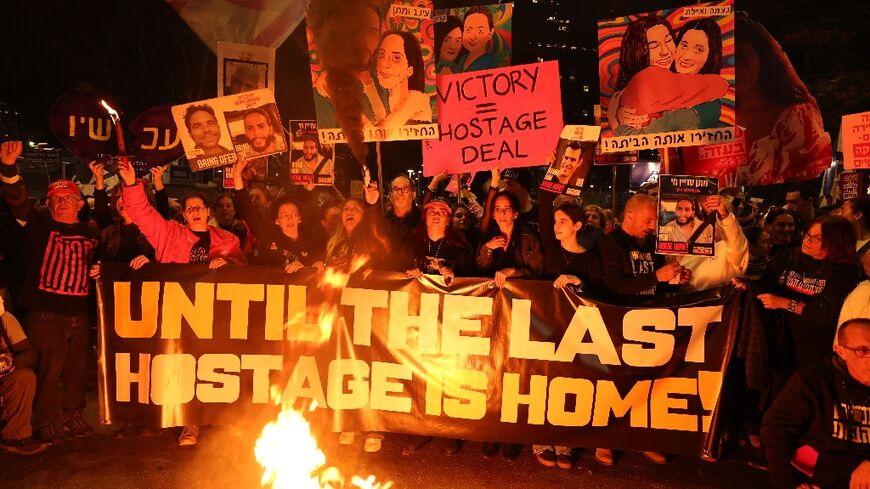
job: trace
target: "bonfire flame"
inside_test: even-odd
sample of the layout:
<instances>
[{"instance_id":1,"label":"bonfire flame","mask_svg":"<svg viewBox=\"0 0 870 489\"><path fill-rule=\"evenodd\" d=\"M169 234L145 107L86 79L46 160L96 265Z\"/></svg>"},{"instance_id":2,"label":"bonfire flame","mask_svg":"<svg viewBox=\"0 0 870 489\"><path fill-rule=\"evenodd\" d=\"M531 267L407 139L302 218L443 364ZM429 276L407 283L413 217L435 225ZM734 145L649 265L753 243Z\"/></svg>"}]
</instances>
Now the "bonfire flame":
<instances>
[{"instance_id":1,"label":"bonfire flame","mask_svg":"<svg viewBox=\"0 0 870 489\"><path fill-rule=\"evenodd\" d=\"M302 410L298 410L281 400L281 388L273 385L270 390L272 399L283 408L276 419L265 426L256 442L254 450L256 460L264 469L260 485L278 489L336 489L344 487L354 487L362 489L390 489L393 485L392 481L378 482L372 474L366 478L354 474L348 483L337 467L327 465L326 456L319 447ZM338 317L336 305L325 302L319 306L319 342L326 342L331 336L334 323ZM328 267L321 279L320 287L340 289L346 286L350 275ZM367 257L353 259L351 273L363 267L369 261ZM307 411L314 411L318 404L313 401Z\"/></svg>"}]
</instances>

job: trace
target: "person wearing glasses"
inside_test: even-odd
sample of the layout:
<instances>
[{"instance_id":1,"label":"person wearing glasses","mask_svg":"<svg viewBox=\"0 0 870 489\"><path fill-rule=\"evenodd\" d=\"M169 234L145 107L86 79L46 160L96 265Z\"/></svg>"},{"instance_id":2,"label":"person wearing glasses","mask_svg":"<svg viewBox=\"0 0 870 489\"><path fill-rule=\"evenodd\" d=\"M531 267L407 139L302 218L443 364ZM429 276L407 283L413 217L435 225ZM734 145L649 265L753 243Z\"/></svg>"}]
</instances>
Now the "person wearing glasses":
<instances>
[{"instance_id":1,"label":"person wearing glasses","mask_svg":"<svg viewBox=\"0 0 870 489\"><path fill-rule=\"evenodd\" d=\"M421 211L415 202L416 194L412 181L406 175L399 175L390 182L389 189L389 199L390 208L387 212L383 222L377 224L383 226L385 235L391 244L394 251L398 253L392 261L391 270L401 272L413 268L413 239L410 234L420 224L422 217Z\"/></svg>"},{"instance_id":2,"label":"person wearing glasses","mask_svg":"<svg viewBox=\"0 0 870 489\"><path fill-rule=\"evenodd\" d=\"M245 264L246 261L241 249L239 239L232 233L208 224L210 209L205 196L197 193L186 196L182 201L182 214L185 224L166 219L148 202L142 182L136 179L135 171L127 158L121 158L118 165L118 171L122 181L122 196L126 209L132 220L155 250L155 257L159 263L174 263L207 264L210 269L216 269L228 264ZM179 446L196 445L200 426L191 425L184 427L178 440Z\"/></svg>"},{"instance_id":3,"label":"person wearing glasses","mask_svg":"<svg viewBox=\"0 0 870 489\"><path fill-rule=\"evenodd\" d=\"M775 393L795 370L825 359L834 338L837 315L846 297L859 281L859 273L854 261L855 253L855 236L853 226L845 219L838 216L824 216L813 219L804 235L800 248L785 248L776 253L755 289L761 293L756 297L768 312L765 321L771 345L776 345L771 351L772 386Z\"/></svg>"},{"instance_id":4,"label":"person wearing glasses","mask_svg":"<svg viewBox=\"0 0 870 489\"><path fill-rule=\"evenodd\" d=\"M764 417L761 434L765 445L769 473L775 487L784 489L835 488L870 488L870 376L870 318L863 317L849 320L840 325L835 354L802 369L793 375Z\"/></svg>"},{"instance_id":5,"label":"person wearing glasses","mask_svg":"<svg viewBox=\"0 0 870 489\"><path fill-rule=\"evenodd\" d=\"M88 311L93 290L88 269L97 262L99 251L99 232L95 227L79 219L79 212L85 205L79 188L71 180L56 180L48 185L48 216L38 211L32 204L16 165L22 151L22 141L8 141L0 145L0 178L3 196L13 216L21 225L23 247L25 251L25 273L17 304L26 309L25 329L37 356L34 372L36 376L36 394L34 399L32 421L39 442L56 443L67 439L67 432L77 437L91 436L95 431L81 416L85 406L86 368L88 353Z\"/></svg>"}]
</instances>

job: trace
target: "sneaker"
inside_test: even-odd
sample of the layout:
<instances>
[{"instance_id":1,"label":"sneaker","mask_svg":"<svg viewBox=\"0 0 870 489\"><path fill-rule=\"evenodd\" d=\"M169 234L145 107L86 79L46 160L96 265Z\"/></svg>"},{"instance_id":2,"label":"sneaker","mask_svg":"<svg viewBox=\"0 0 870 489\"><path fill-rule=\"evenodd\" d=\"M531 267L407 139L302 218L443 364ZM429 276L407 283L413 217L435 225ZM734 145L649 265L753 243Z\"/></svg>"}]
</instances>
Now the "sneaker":
<instances>
[{"instance_id":1,"label":"sneaker","mask_svg":"<svg viewBox=\"0 0 870 489\"><path fill-rule=\"evenodd\" d=\"M641 452L645 458L651 462L659 465L663 465L667 463L667 459L665 455L659 452L648 451Z\"/></svg>"},{"instance_id":2,"label":"sneaker","mask_svg":"<svg viewBox=\"0 0 870 489\"><path fill-rule=\"evenodd\" d=\"M560 446L554 446L555 449L557 466L562 469L569 469L573 468L573 459L570 447Z\"/></svg>"},{"instance_id":3,"label":"sneaker","mask_svg":"<svg viewBox=\"0 0 870 489\"><path fill-rule=\"evenodd\" d=\"M355 437L355 432L340 432L338 439L338 443L341 445L350 445L354 443Z\"/></svg>"},{"instance_id":4,"label":"sneaker","mask_svg":"<svg viewBox=\"0 0 870 489\"><path fill-rule=\"evenodd\" d=\"M52 422L42 426L37 429L37 437L40 442L51 444L60 443L66 439L66 435L64 430L60 424Z\"/></svg>"},{"instance_id":5,"label":"sneaker","mask_svg":"<svg viewBox=\"0 0 870 489\"><path fill-rule=\"evenodd\" d=\"M611 449L597 448L595 450L595 460L600 464L606 466L612 466L614 463L613 452Z\"/></svg>"},{"instance_id":6,"label":"sneaker","mask_svg":"<svg viewBox=\"0 0 870 489\"><path fill-rule=\"evenodd\" d=\"M33 455L43 451L49 447L49 443L41 442L36 441L32 436L24 439L12 440L3 440L0 444L0 449L7 452L23 455Z\"/></svg>"},{"instance_id":7,"label":"sneaker","mask_svg":"<svg viewBox=\"0 0 870 489\"><path fill-rule=\"evenodd\" d=\"M189 426L184 426L182 431L178 439L178 446L189 446L196 445L198 436L200 430L198 425L191 425Z\"/></svg>"},{"instance_id":8,"label":"sneaker","mask_svg":"<svg viewBox=\"0 0 870 489\"><path fill-rule=\"evenodd\" d=\"M542 465L546 467L555 467L557 464L557 459L556 454L552 446L537 445L533 445L533 452L535 455L538 462Z\"/></svg>"},{"instance_id":9,"label":"sneaker","mask_svg":"<svg viewBox=\"0 0 870 489\"><path fill-rule=\"evenodd\" d=\"M72 435L76 437L87 437L94 434L94 429L82 417L79 413L73 413L64 424L64 429Z\"/></svg>"},{"instance_id":10,"label":"sneaker","mask_svg":"<svg viewBox=\"0 0 870 489\"><path fill-rule=\"evenodd\" d=\"M382 447L382 439L373 437L366 437L364 443L364 451L367 453L375 453L380 451Z\"/></svg>"}]
</instances>

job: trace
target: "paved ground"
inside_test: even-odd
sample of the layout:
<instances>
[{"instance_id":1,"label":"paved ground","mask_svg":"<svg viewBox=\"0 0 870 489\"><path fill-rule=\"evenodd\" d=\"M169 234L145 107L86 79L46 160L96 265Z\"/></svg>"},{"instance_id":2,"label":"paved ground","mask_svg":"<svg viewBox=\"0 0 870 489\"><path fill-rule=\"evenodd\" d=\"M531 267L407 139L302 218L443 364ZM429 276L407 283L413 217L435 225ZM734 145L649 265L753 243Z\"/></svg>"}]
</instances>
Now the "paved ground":
<instances>
[{"instance_id":1,"label":"paved ground","mask_svg":"<svg viewBox=\"0 0 870 489\"><path fill-rule=\"evenodd\" d=\"M504 489L519 488L619 488L642 489L671 488L771 488L766 472L750 466L745 461L749 455L746 451L734 454L717 463L709 463L688 457L676 457L666 466L654 466L638 454L625 454L614 467L604 467L595 463L590 450L578 451L576 468L569 470L541 467L527 448L518 460L511 462L499 458L485 459L480 455L480 443L468 443L457 456L446 456L441 452L445 442L437 440L411 456L401 456L400 451L409 438L395 435L385 439L383 450L375 455L362 452L361 440L349 447L338 447L330 440L323 444L330 464L338 466L346 474L374 475L379 479L390 479L396 488ZM113 438L114 427L98 427L96 436L71 440L32 457L13 456L0 452L0 488L102 489L145 488L258 488L261 471L253 456L254 436L240 437L219 429L203 430L198 446L181 448L175 444L174 432L119 440ZM95 402L91 402L85 417L96 424Z\"/></svg>"}]
</instances>

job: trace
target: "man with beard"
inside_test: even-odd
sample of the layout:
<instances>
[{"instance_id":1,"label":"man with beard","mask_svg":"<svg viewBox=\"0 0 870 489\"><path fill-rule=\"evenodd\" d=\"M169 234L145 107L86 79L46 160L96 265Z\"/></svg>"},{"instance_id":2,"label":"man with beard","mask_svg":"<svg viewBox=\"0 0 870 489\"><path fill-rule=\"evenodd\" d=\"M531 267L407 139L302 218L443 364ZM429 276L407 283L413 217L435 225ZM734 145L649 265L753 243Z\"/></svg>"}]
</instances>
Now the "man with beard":
<instances>
[{"instance_id":1,"label":"man with beard","mask_svg":"<svg viewBox=\"0 0 870 489\"><path fill-rule=\"evenodd\" d=\"M305 183L310 185L325 184L331 184L333 180L334 164L332 160L324 158L320 153L319 145L315 139L306 137L303 141L303 153L302 157L292 162L291 171L294 182Z\"/></svg>"},{"instance_id":2,"label":"man with beard","mask_svg":"<svg viewBox=\"0 0 870 489\"><path fill-rule=\"evenodd\" d=\"M188 132L195 144L196 148L202 150L204 156L214 156L228 153L232 151L220 145L221 131L213 108L204 104L199 105L195 104L187 107L184 117L184 122Z\"/></svg>"},{"instance_id":3,"label":"man with beard","mask_svg":"<svg viewBox=\"0 0 870 489\"><path fill-rule=\"evenodd\" d=\"M274 153L280 150L276 141L276 129L273 123L271 115L264 108L251 108L247 111L243 119L246 137L252 152L252 156L262 155Z\"/></svg>"},{"instance_id":4,"label":"man with beard","mask_svg":"<svg viewBox=\"0 0 870 489\"><path fill-rule=\"evenodd\" d=\"M704 221L698 219L695 215L694 202L690 199L686 198L682 198L677 201L675 209L676 218L664 226L664 230L662 241L687 243L699 226L705 225ZM694 242L700 244L709 244L713 242L713 226L707 225Z\"/></svg>"}]
</instances>

